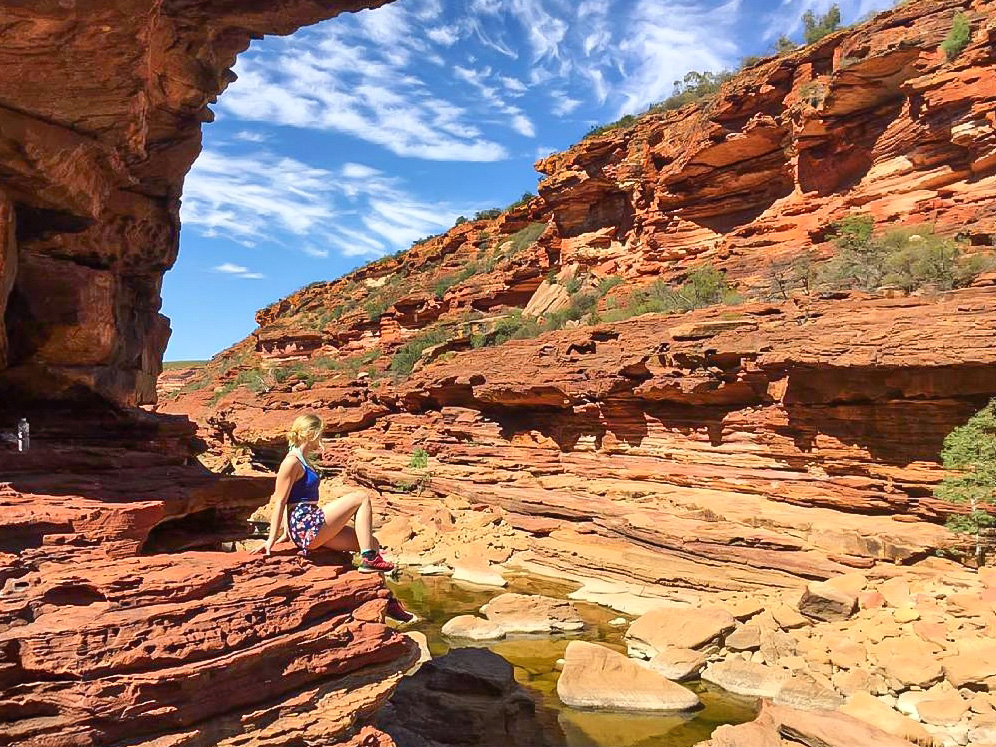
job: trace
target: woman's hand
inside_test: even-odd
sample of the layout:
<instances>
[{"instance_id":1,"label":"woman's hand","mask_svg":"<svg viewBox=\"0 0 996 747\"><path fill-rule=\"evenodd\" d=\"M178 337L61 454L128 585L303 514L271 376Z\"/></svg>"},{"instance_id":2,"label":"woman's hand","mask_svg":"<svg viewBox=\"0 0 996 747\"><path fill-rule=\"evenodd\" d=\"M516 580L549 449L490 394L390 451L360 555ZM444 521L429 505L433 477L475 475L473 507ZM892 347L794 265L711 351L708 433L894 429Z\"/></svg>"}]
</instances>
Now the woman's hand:
<instances>
[{"instance_id":1,"label":"woman's hand","mask_svg":"<svg viewBox=\"0 0 996 747\"><path fill-rule=\"evenodd\" d=\"M256 554L263 553L267 556L270 556L271 554L273 544L272 540L268 539L255 551Z\"/></svg>"}]
</instances>

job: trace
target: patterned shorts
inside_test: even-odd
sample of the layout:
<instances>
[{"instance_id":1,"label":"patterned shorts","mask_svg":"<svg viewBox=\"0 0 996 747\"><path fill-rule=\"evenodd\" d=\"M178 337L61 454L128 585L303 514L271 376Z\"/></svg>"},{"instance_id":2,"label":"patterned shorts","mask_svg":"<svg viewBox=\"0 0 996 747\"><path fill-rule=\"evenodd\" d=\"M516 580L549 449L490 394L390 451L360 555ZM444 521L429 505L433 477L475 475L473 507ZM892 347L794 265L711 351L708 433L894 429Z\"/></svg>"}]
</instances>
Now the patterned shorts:
<instances>
[{"instance_id":1,"label":"patterned shorts","mask_svg":"<svg viewBox=\"0 0 996 747\"><path fill-rule=\"evenodd\" d=\"M325 521L324 512L315 503L301 503L296 505L291 509L289 517L289 534L291 539L300 550L300 554L305 555L309 547L317 536Z\"/></svg>"}]
</instances>

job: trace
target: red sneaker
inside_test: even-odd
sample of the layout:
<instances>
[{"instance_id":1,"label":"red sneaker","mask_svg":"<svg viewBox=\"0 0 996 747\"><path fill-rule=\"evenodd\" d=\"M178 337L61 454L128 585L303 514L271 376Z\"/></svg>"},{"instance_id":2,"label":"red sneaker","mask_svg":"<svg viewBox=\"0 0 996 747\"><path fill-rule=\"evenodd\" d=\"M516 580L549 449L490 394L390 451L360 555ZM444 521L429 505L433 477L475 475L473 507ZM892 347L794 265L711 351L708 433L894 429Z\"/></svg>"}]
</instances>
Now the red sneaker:
<instances>
[{"instance_id":1,"label":"red sneaker","mask_svg":"<svg viewBox=\"0 0 996 747\"><path fill-rule=\"evenodd\" d=\"M392 619L402 623L409 623L416 619L415 615L404 608L402 604L397 598L392 596L389 600L386 611L386 615Z\"/></svg>"},{"instance_id":2,"label":"red sneaker","mask_svg":"<svg viewBox=\"0 0 996 747\"><path fill-rule=\"evenodd\" d=\"M384 560L379 552L372 558L363 558L358 570L361 572L374 573L372 572L387 573L393 571L395 567L393 563L388 562Z\"/></svg>"}]
</instances>

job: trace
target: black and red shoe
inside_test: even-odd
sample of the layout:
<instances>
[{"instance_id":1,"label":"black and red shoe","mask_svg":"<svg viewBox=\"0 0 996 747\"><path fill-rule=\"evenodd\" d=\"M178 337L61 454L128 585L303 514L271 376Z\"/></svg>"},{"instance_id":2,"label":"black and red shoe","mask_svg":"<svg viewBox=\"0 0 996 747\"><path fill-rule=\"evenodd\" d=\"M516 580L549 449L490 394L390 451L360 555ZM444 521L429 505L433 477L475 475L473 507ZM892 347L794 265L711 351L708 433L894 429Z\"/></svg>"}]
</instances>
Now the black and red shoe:
<instances>
[{"instance_id":1,"label":"black and red shoe","mask_svg":"<svg viewBox=\"0 0 996 747\"><path fill-rule=\"evenodd\" d=\"M414 614L405 609L401 602L396 597L391 596L388 602L386 611L386 615L392 619L401 623L408 623L413 621L417 618Z\"/></svg>"},{"instance_id":2,"label":"black and red shoe","mask_svg":"<svg viewBox=\"0 0 996 747\"><path fill-rule=\"evenodd\" d=\"M384 560L378 551L373 557L363 557L358 569L361 572L372 573L376 572L381 573L391 573L395 568L394 564Z\"/></svg>"}]
</instances>

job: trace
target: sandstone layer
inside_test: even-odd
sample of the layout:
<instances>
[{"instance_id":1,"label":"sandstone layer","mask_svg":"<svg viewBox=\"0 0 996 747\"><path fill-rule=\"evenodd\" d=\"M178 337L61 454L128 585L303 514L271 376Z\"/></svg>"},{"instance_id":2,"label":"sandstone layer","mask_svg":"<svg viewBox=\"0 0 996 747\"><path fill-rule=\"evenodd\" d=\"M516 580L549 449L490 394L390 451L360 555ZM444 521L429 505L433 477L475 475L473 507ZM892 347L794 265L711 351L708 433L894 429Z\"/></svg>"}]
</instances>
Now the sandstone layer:
<instances>
[{"instance_id":1,"label":"sandstone layer","mask_svg":"<svg viewBox=\"0 0 996 747\"><path fill-rule=\"evenodd\" d=\"M143 744L211 747L215 745L368 744L391 744L387 737L365 723L418 655L416 644L384 624L387 594L380 578L353 572L349 558L320 556L305 560L287 550L272 557L211 550L246 534L246 517L272 490L272 479L217 476L189 458L193 425L184 419L100 411L84 418L96 435L89 444L74 436L80 409L34 420L43 436L23 455L0 444L4 467L0 490L0 745L78 747Z\"/></svg>"},{"instance_id":2,"label":"sandstone layer","mask_svg":"<svg viewBox=\"0 0 996 747\"><path fill-rule=\"evenodd\" d=\"M80 387L122 404L151 402L169 332L168 320L159 313L162 275L176 260L179 237L179 203L184 177L201 149L201 124L214 118L208 107L233 79L235 56L265 34L284 34L342 12L381 5L384 0L293 0L272 5L246 0L221 3L100 0L83 5L47 0L30 3L8 0L0 1L0 62L6 72L0 84L0 321L0 384L7 395L16 389L22 398L78 397Z\"/></svg>"}]
</instances>

